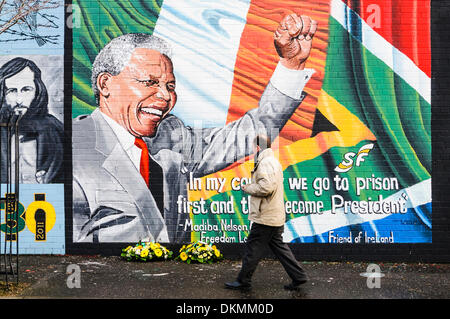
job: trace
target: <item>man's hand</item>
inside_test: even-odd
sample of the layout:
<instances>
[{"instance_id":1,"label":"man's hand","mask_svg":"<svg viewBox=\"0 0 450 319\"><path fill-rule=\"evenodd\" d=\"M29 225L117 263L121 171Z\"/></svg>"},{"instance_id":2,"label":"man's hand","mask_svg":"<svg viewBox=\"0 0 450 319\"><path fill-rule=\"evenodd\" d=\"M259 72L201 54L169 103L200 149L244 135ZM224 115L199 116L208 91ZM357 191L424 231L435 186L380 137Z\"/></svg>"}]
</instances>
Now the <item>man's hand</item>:
<instances>
[{"instance_id":1,"label":"man's hand","mask_svg":"<svg viewBox=\"0 0 450 319\"><path fill-rule=\"evenodd\" d=\"M312 46L312 40L317 29L318 24L317 21L313 20L309 17L304 15L299 16L295 14L291 14L284 17L274 34L274 44L278 54L281 57L280 61L286 68L300 70L304 69L308 57L309 57Z\"/></svg>"}]
</instances>

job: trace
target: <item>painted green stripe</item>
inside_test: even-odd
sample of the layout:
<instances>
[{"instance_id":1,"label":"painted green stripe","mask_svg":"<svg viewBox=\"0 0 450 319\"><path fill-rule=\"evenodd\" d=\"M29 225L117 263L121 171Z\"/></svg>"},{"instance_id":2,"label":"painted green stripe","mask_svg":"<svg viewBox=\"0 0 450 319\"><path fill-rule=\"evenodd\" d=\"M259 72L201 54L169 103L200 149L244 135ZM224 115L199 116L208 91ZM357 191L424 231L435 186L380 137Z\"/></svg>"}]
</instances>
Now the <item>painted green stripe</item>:
<instances>
[{"instance_id":1,"label":"painted green stripe","mask_svg":"<svg viewBox=\"0 0 450 319\"><path fill-rule=\"evenodd\" d=\"M429 178L431 171L431 155L430 122L431 106L412 88L401 78L350 35L340 24L330 17L330 39L334 39L329 43L323 88L326 92L347 108L369 127L377 138L377 144L382 150L386 161L396 175L406 187L412 185Z\"/></svg>"},{"instance_id":2,"label":"painted green stripe","mask_svg":"<svg viewBox=\"0 0 450 319\"><path fill-rule=\"evenodd\" d=\"M159 15L163 0L117 1L96 0L88 1L74 0L73 3L79 7L81 15L81 21L80 28L73 28L73 91L72 114L73 118L91 111L96 106L91 87L91 70L93 62L100 49L104 47L111 39L123 34L142 32L152 34Z\"/></svg>"}]
</instances>

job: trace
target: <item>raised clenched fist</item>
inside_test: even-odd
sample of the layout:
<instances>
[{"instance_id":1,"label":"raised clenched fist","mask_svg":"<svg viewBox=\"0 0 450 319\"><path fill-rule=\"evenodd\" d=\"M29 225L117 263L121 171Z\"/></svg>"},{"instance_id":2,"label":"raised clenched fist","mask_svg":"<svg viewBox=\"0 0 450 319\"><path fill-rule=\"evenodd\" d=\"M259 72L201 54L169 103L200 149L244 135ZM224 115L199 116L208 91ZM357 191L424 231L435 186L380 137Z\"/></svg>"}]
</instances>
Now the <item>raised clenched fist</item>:
<instances>
[{"instance_id":1,"label":"raised clenched fist","mask_svg":"<svg viewBox=\"0 0 450 319\"><path fill-rule=\"evenodd\" d=\"M274 44L283 65L291 69L303 69L306 61L310 54L312 46L312 40L319 24L308 16L303 15L299 16L296 14L290 14L283 18L274 34Z\"/></svg>"}]
</instances>

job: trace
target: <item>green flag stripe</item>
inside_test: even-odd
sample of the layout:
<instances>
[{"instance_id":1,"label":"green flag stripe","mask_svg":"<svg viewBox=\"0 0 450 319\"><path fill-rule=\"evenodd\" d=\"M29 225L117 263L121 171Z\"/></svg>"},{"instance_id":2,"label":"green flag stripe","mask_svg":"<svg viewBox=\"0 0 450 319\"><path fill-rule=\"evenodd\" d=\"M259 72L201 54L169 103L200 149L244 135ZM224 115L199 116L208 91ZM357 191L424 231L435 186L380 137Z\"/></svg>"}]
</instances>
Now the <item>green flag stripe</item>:
<instances>
[{"instance_id":1,"label":"green flag stripe","mask_svg":"<svg viewBox=\"0 0 450 319\"><path fill-rule=\"evenodd\" d=\"M346 107L366 124L377 138L379 146L392 169L405 186L409 186L430 177L431 157L431 147L429 131L430 124L423 121L430 118L431 106L421 98L419 94L397 75L383 62L376 57L346 31L334 18L330 17L330 39L334 39L329 43L323 89L340 103Z\"/></svg>"}]
</instances>

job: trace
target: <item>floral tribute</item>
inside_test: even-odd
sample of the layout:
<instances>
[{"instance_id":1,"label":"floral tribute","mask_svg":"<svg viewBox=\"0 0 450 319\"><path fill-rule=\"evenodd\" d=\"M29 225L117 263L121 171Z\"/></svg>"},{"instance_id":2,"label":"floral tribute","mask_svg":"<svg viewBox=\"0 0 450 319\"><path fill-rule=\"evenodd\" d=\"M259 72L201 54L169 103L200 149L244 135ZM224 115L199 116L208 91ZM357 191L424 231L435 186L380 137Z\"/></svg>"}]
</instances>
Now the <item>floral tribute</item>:
<instances>
[{"instance_id":1,"label":"floral tribute","mask_svg":"<svg viewBox=\"0 0 450 319\"><path fill-rule=\"evenodd\" d=\"M189 264L192 262L205 263L211 264L211 263L219 261L223 259L223 254L217 248L215 245L212 246L200 241L196 241L187 245L183 245L179 251L179 255L175 260L180 260Z\"/></svg>"},{"instance_id":2,"label":"floral tribute","mask_svg":"<svg viewBox=\"0 0 450 319\"><path fill-rule=\"evenodd\" d=\"M158 243L152 242L140 242L133 246L129 246L123 249L122 250L121 257L129 261L145 261L168 260L172 258L173 252Z\"/></svg>"}]
</instances>

